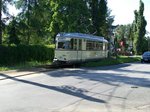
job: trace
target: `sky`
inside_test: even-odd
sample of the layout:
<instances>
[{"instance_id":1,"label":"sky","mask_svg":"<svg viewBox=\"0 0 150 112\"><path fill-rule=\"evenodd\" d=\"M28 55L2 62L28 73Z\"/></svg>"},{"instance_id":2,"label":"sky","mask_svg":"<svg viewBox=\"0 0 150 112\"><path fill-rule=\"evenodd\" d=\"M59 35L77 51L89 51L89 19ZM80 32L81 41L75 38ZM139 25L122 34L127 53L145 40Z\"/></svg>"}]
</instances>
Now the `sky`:
<instances>
[{"instance_id":1,"label":"sky","mask_svg":"<svg viewBox=\"0 0 150 112\"><path fill-rule=\"evenodd\" d=\"M8 4L9 13L12 15L16 16L20 11L15 8L16 7Z\"/></svg>"},{"instance_id":2,"label":"sky","mask_svg":"<svg viewBox=\"0 0 150 112\"><path fill-rule=\"evenodd\" d=\"M111 15L114 15L115 16L114 20L115 20L113 24L115 25L128 24L132 23L134 19L134 10L139 10L139 1L141 0L107 0L108 4L108 7L111 11L112 9ZM149 32L150 32L150 0L142 0L144 3L145 8L144 13L145 18L147 22L146 30Z\"/></svg>"}]
</instances>

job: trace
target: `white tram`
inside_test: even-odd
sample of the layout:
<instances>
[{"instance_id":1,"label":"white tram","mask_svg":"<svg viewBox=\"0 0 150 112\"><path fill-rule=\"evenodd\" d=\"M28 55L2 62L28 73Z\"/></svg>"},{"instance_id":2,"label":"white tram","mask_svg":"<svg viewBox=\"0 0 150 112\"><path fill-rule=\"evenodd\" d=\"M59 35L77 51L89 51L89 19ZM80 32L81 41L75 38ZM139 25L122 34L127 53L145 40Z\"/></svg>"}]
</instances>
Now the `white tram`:
<instances>
[{"instance_id":1,"label":"white tram","mask_svg":"<svg viewBox=\"0 0 150 112\"><path fill-rule=\"evenodd\" d=\"M58 33L56 37L56 43L55 54L53 62L67 63L75 63L84 62L90 60L94 60L98 59L107 58L108 54L108 41L103 37L86 34L78 33Z\"/></svg>"}]
</instances>

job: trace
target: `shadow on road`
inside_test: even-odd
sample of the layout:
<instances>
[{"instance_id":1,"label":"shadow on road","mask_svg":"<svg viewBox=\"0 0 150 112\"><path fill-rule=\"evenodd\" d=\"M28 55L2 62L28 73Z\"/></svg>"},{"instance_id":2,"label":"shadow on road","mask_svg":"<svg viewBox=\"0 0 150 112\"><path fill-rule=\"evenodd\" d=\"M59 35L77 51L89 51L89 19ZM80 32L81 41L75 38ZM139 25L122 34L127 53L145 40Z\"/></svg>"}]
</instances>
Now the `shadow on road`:
<instances>
[{"instance_id":1,"label":"shadow on road","mask_svg":"<svg viewBox=\"0 0 150 112\"><path fill-rule=\"evenodd\" d=\"M110 70L111 69L112 70L126 67L131 66L131 63L125 63L123 64L113 65L107 66L93 67L87 67L84 69L88 68L87 69L95 70L99 69L100 70Z\"/></svg>"},{"instance_id":2,"label":"shadow on road","mask_svg":"<svg viewBox=\"0 0 150 112\"><path fill-rule=\"evenodd\" d=\"M128 100L127 100L128 98L132 93L135 89L131 87L141 87L150 88L150 81L148 78L144 78L145 75L150 75L150 72L148 71L143 71L136 69L132 70L128 69L125 69L125 67L133 66L130 64L121 64L123 65L119 65L104 67L89 68L73 69L67 69L59 71L55 71L46 73L48 76L57 78L66 77L72 77L80 80L81 81L93 81L100 84L102 83L103 84L111 85L112 87L112 88L104 90L105 91L101 90L103 92L95 93L96 94L100 94L98 95L106 96L105 92L106 93L109 91L107 98L105 101L107 101L105 104L106 108L108 112L112 112L112 109L111 104L108 103L114 98L118 98L122 100L121 107L123 112L124 111L125 111L128 105L127 104ZM126 91L123 96L120 97L115 95L117 90L120 89L120 88L122 84L129 85L130 89ZM137 74L135 73L142 74L142 75L138 77L139 76L132 75L132 73ZM109 72L104 72L108 70L113 71L113 73Z\"/></svg>"},{"instance_id":3,"label":"shadow on road","mask_svg":"<svg viewBox=\"0 0 150 112\"><path fill-rule=\"evenodd\" d=\"M89 92L83 89L80 89L75 87L69 86L52 86L39 83L25 80L16 78L17 77L14 77L3 74L0 73L1 78L2 77L6 77L5 78L9 79L23 83L32 85L40 87L47 89L53 90L56 91L70 95L84 99L90 101L101 103L106 103L106 102L100 99L95 98L90 96L85 95L84 93Z\"/></svg>"},{"instance_id":4,"label":"shadow on road","mask_svg":"<svg viewBox=\"0 0 150 112\"><path fill-rule=\"evenodd\" d=\"M118 83L127 84L133 86L137 86L150 88L150 80L146 79L148 78L137 77L133 77L128 75L128 76L122 74L122 72L126 72L127 74L130 73L137 73L150 74L150 72L146 72L131 70L116 69L113 71L119 71L116 73L106 73L102 72L101 74L100 70L92 69L88 70L86 69L82 69L74 70L76 69L70 70L66 70L68 69L61 71L60 72L56 71L51 72L47 73L46 74L53 77L74 77L78 79L84 80L85 79L93 81L102 82L100 83L108 84L114 86L118 86Z\"/></svg>"}]
</instances>

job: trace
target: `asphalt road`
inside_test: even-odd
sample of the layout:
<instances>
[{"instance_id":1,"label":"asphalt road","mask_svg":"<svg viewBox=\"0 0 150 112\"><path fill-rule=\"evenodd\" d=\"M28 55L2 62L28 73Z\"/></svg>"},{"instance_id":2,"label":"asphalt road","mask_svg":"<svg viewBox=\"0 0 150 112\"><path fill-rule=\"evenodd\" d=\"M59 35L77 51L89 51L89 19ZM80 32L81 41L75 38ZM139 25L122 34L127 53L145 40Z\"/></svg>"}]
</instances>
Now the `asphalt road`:
<instances>
[{"instance_id":1,"label":"asphalt road","mask_svg":"<svg viewBox=\"0 0 150 112\"><path fill-rule=\"evenodd\" d=\"M34 71L35 72L28 71L20 72L22 71L14 72L6 72L0 73L0 112L150 112L150 64L133 63L131 64L125 64L106 67L86 68L70 69L72 68L66 69L61 69L53 71L42 72Z\"/></svg>"}]
</instances>

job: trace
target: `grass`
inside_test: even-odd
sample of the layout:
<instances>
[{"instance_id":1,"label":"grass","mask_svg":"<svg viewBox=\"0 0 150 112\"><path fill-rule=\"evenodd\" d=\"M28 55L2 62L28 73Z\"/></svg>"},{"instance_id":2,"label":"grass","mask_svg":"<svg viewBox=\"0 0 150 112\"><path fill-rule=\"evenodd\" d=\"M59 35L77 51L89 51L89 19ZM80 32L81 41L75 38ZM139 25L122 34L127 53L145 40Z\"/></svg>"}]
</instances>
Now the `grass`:
<instances>
[{"instance_id":1,"label":"grass","mask_svg":"<svg viewBox=\"0 0 150 112\"><path fill-rule=\"evenodd\" d=\"M28 69L39 66L44 65L50 64L53 62L48 61L44 62L30 61L32 62L27 62L14 65L12 65L0 66L0 71L14 70L19 69Z\"/></svg>"},{"instance_id":2,"label":"grass","mask_svg":"<svg viewBox=\"0 0 150 112\"><path fill-rule=\"evenodd\" d=\"M118 64L127 63L140 61L141 57L140 59L140 56L131 57L125 56L119 56L116 58L111 58L100 60L101 61L88 62L82 65L82 66L86 67L90 67L103 66L115 65Z\"/></svg>"},{"instance_id":3,"label":"grass","mask_svg":"<svg viewBox=\"0 0 150 112\"><path fill-rule=\"evenodd\" d=\"M0 71L4 71L11 70L7 67L4 66L0 67Z\"/></svg>"},{"instance_id":4,"label":"grass","mask_svg":"<svg viewBox=\"0 0 150 112\"><path fill-rule=\"evenodd\" d=\"M119 56L115 59L116 58L111 58L105 59L98 61L89 62L82 64L82 66L87 67L91 67L102 66L106 66L120 64L124 63L135 62L140 61L141 57L140 59L140 56L131 57L125 56ZM43 65L51 64L52 62L49 61L45 62L41 62L33 61L31 62L27 62L14 65L4 66L0 66L0 71L14 70L19 69L27 69Z\"/></svg>"}]
</instances>

